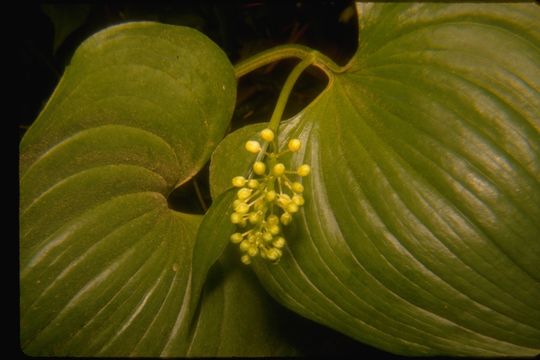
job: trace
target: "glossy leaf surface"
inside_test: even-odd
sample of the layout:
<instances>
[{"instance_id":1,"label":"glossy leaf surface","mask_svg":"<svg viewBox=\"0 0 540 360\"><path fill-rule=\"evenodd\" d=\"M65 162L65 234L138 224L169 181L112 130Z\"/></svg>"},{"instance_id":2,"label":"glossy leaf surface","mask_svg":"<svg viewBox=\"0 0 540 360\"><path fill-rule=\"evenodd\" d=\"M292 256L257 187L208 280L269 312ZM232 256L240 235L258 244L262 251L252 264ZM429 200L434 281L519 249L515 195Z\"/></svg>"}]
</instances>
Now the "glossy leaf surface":
<instances>
[{"instance_id":1,"label":"glossy leaf surface","mask_svg":"<svg viewBox=\"0 0 540 360\"><path fill-rule=\"evenodd\" d=\"M292 168L301 163L312 164L312 174L304 180L306 204L286 233L289 245L279 265L270 265L258 260L254 267L260 279L273 296L295 312L340 331L356 339L394 353L410 355L531 356L540 352L540 188L540 28L540 8L535 4L358 4L360 48L343 73L332 75L328 86L310 106L282 126L280 140L298 136L306 146L289 160ZM227 161L231 153L241 151L244 142L255 135L257 127L241 129L227 138L213 156L213 194L220 194L228 185L221 178L244 174L252 157L246 155L243 165Z\"/></svg>"},{"instance_id":2,"label":"glossy leaf surface","mask_svg":"<svg viewBox=\"0 0 540 360\"><path fill-rule=\"evenodd\" d=\"M212 262L204 262L206 251L199 247L197 258L206 268L193 266L195 238L202 216L181 213L168 208L167 197L174 188L187 181L200 170L223 135L232 115L236 85L232 67L223 52L203 35L192 29L152 23L129 23L106 29L85 41L77 51L55 92L21 143L20 180L20 324L22 350L29 355L85 356L225 356L290 354L294 351L283 342L268 313L269 301L252 277L229 269L230 276L214 276L199 303L203 285L193 294L190 278L200 271L205 277Z\"/></svg>"}]
</instances>

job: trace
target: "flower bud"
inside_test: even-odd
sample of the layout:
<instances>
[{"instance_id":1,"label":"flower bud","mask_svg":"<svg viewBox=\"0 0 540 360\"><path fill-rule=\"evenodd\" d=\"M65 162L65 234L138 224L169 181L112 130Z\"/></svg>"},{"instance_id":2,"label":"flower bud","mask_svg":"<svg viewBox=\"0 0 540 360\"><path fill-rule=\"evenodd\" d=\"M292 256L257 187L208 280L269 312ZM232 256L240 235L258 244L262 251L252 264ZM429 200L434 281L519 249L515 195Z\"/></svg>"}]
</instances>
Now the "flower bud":
<instances>
[{"instance_id":1,"label":"flower bud","mask_svg":"<svg viewBox=\"0 0 540 360\"><path fill-rule=\"evenodd\" d=\"M243 240L240 244L240 250L246 252L244 251L248 251L248 250L251 246L250 242L247 240Z\"/></svg>"},{"instance_id":2,"label":"flower bud","mask_svg":"<svg viewBox=\"0 0 540 360\"><path fill-rule=\"evenodd\" d=\"M272 235L276 235L279 234L280 230L280 229L279 225L275 224L268 226L268 230Z\"/></svg>"},{"instance_id":3,"label":"flower bud","mask_svg":"<svg viewBox=\"0 0 540 360\"><path fill-rule=\"evenodd\" d=\"M246 214L249 210L249 205L245 203L241 202L243 203L238 204L238 206L236 206L235 211L240 214Z\"/></svg>"},{"instance_id":4,"label":"flower bud","mask_svg":"<svg viewBox=\"0 0 540 360\"><path fill-rule=\"evenodd\" d=\"M245 185L246 181L246 179L242 176L237 176L232 179L232 185L235 187L242 187Z\"/></svg>"},{"instance_id":5,"label":"flower bud","mask_svg":"<svg viewBox=\"0 0 540 360\"><path fill-rule=\"evenodd\" d=\"M243 200L248 199L252 192L252 190L247 188L243 188L239 190L238 189L237 195L238 199Z\"/></svg>"},{"instance_id":6,"label":"flower bud","mask_svg":"<svg viewBox=\"0 0 540 360\"><path fill-rule=\"evenodd\" d=\"M266 253L267 258L272 261L274 261L278 260L281 256L282 254L280 250L275 248L270 248Z\"/></svg>"},{"instance_id":7,"label":"flower bud","mask_svg":"<svg viewBox=\"0 0 540 360\"><path fill-rule=\"evenodd\" d=\"M263 162L259 161L256 161L253 165L253 171L258 175L264 175L266 170L266 166Z\"/></svg>"},{"instance_id":8,"label":"flower bud","mask_svg":"<svg viewBox=\"0 0 540 360\"><path fill-rule=\"evenodd\" d=\"M281 215L280 220L283 225L287 225L291 223L292 219L292 215L290 213L286 212Z\"/></svg>"},{"instance_id":9,"label":"flower bud","mask_svg":"<svg viewBox=\"0 0 540 360\"><path fill-rule=\"evenodd\" d=\"M279 238L276 238L272 244L273 244L273 246L279 249L283 248L285 246L286 242L285 238L281 237L277 237Z\"/></svg>"},{"instance_id":10,"label":"flower bud","mask_svg":"<svg viewBox=\"0 0 540 360\"><path fill-rule=\"evenodd\" d=\"M281 194L278 199L278 205L283 208L287 206L291 201L291 198L286 194Z\"/></svg>"},{"instance_id":11,"label":"flower bud","mask_svg":"<svg viewBox=\"0 0 540 360\"><path fill-rule=\"evenodd\" d=\"M259 185L259 182L255 179L251 179L247 182L247 186L252 189L256 189Z\"/></svg>"},{"instance_id":12,"label":"flower bud","mask_svg":"<svg viewBox=\"0 0 540 360\"><path fill-rule=\"evenodd\" d=\"M250 140L251 141L247 141L245 145L245 148L248 152L256 154L260 152L261 150L261 146L259 142L258 141Z\"/></svg>"},{"instance_id":13,"label":"flower bud","mask_svg":"<svg viewBox=\"0 0 540 360\"><path fill-rule=\"evenodd\" d=\"M297 193L302 193L304 190L304 188L302 184L298 182L293 182L291 186L292 190Z\"/></svg>"},{"instance_id":14,"label":"flower bud","mask_svg":"<svg viewBox=\"0 0 540 360\"><path fill-rule=\"evenodd\" d=\"M235 244L236 244L240 243L243 239L242 234L240 233L233 233L230 238L231 242Z\"/></svg>"},{"instance_id":15,"label":"flower bud","mask_svg":"<svg viewBox=\"0 0 540 360\"><path fill-rule=\"evenodd\" d=\"M251 224L256 224L260 222L261 220L261 216L257 213L254 212L249 214L248 219Z\"/></svg>"},{"instance_id":16,"label":"flower bud","mask_svg":"<svg viewBox=\"0 0 540 360\"><path fill-rule=\"evenodd\" d=\"M275 200L277 195L275 191L271 190L265 194L265 199L270 202L271 202Z\"/></svg>"},{"instance_id":17,"label":"flower bud","mask_svg":"<svg viewBox=\"0 0 540 360\"><path fill-rule=\"evenodd\" d=\"M273 141L274 137L274 133L271 129L267 128L263 130L262 130L260 134L261 137L264 141L269 142Z\"/></svg>"},{"instance_id":18,"label":"flower bud","mask_svg":"<svg viewBox=\"0 0 540 360\"><path fill-rule=\"evenodd\" d=\"M280 163L278 163L273 167L272 172L275 176L279 176L283 175L285 171L285 167L284 164Z\"/></svg>"},{"instance_id":19,"label":"flower bud","mask_svg":"<svg viewBox=\"0 0 540 360\"><path fill-rule=\"evenodd\" d=\"M252 246L247 250L247 254L251 257L253 257L257 255L259 251L257 247L258 246Z\"/></svg>"},{"instance_id":20,"label":"flower bud","mask_svg":"<svg viewBox=\"0 0 540 360\"><path fill-rule=\"evenodd\" d=\"M262 236L264 241L269 242L273 240L273 235L269 232L264 232Z\"/></svg>"},{"instance_id":21,"label":"flower bud","mask_svg":"<svg viewBox=\"0 0 540 360\"><path fill-rule=\"evenodd\" d=\"M272 214L267 217L266 222L270 225L274 225L279 223L279 219L276 215Z\"/></svg>"},{"instance_id":22,"label":"flower bud","mask_svg":"<svg viewBox=\"0 0 540 360\"><path fill-rule=\"evenodd\" d=\"M299 150L301 147L301 141L298 139L291 139L288 143L288 148L291 152L295 152Z\"/></svg>"},{"instance_id":23,"label":"flower bud","mask_svg":"<svg viewBox=\"0 0 540 360\"><path fill-rule=\"evenodd\" d=\"M293 194L292 202L299 206L305 205L304 204L304 199L302 195L295 194L294 196Z\"/></svg>"},{"instance_id":24,"label":"flower bud","mask_svg":"<svg viewBox=\"0 0 540 360\"><path fill-rule=\"evenodd\" d=\"M237 224L241 223L242 219L242 218L241 214L234 212L233 212L230 217L230 219L231 223L236 224Z\"/></svg>"},{"instance_id":25,"label":"flower bud","mask_svg":"<svg viewBox=\"0 0 540 360\"><path fill-rule=\"evenodd\" d=\"M303 177L309 175L311 169L309 165L305 164L303 164L297 169L297 173L298 175Z\"/></svg>"},{"instance_id":26,"label":"flower bud","mask_svg":"<svg viewBox=\"0 0 540 360\"><path fill-rule=\"evenodd\" d=\"M287 212L291 213L295 213L298 212L299 208L298 205L293 202L292 202L288 204L286 208Z\"/></svg>"},{"instance_id":27,"label":"flower bud","mask_svg":"<svg viewBox=\"0 0 540 360\"><path fill-rule=\"evenodd\" d=\"M252 264L251 263L251 259L248 254L247 256L246 254L241 257L241 262L245 264L246 265Z\"/></svg>"}]
</instances>

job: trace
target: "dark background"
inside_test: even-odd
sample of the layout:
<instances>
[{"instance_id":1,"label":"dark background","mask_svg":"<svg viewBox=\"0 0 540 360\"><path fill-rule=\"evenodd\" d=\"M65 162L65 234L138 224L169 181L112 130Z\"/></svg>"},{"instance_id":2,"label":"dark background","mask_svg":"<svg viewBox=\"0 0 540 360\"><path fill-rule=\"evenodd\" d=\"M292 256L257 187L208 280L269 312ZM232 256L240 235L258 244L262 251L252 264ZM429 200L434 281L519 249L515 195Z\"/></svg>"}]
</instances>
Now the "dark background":
<instances>
[{"instance_id":1,"label":"dark background","mask_svg":"<svg viewBox=\"0 0 540 360\"><path fill-rule=\"evenodd\" d=\"M69 2L36 2L24 4L18 8L21 21L17 27L16 62L16 77L21 86L15 103L19 140L37 116L57 84L74 51L86 38L108 26L128 21L147 20L192 27L204 33L224 50L233 64L258 52L279 45L290 43L303 44L320 51L339 64L345 64L356 51L358 37L355 8L352 1L324 0L273 1L269 0L193 1L184 0L172 2L161 1ZM249 123L268 121L283 82L295 63L295 60L286 60L262 68L242 78L238 83L237 107L231 123L230 131ZM291 337L296 338L302 350L309 356L401 358L359 343L339 333L291 313ZM208 171L207 166L194 180L173 192L168 199L173 209L202 214L211 201L208 190ZM285 117L291 116L309 103L326 85L326 77L314 69L308 69L298 82L288 102ZM193 195L196 188L202 192L203 202Z\"/></svg>"}]
</instances>

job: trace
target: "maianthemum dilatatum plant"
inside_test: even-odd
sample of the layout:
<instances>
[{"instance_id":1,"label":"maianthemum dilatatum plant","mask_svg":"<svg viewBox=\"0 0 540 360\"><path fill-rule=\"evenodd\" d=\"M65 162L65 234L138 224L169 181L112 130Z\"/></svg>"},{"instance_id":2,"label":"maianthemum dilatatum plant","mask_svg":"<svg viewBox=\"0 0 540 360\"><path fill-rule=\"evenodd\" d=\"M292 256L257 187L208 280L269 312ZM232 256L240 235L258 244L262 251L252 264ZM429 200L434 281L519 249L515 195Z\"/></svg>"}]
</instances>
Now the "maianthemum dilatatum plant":
<instances>
[{"instance_id":1,"label":"maianthemum dilatatum plant","mask_svg":"<svg viewBox=\"0 0 540 360\"><path fill-rule=\"evenodd\" d=\"M289 310L365 344L399 355L500 356L534 356L540 352L540 26L540 9L537 4L358 3L359 46L348 64L339 66L317 51L291 44L271 49L233 66L218 46L194 29L151 22L133 22L110 27L90 37L77 49L58 86L20 144L20 343L25 354L69 356L273 356L302 355L279 318L282 310L267 294ZM284 58L298 59L281 92L272 117L265 123L249 125L226 134L235 104L236 80L256 69ZM167 195L197 174L209 158L212 204L205 216L182 213L168 208ZM296 80L307 67L317 67L328 76L327 87L307 106L291 119L282 119L283 110Z\"/></svg>"}]
</instances>

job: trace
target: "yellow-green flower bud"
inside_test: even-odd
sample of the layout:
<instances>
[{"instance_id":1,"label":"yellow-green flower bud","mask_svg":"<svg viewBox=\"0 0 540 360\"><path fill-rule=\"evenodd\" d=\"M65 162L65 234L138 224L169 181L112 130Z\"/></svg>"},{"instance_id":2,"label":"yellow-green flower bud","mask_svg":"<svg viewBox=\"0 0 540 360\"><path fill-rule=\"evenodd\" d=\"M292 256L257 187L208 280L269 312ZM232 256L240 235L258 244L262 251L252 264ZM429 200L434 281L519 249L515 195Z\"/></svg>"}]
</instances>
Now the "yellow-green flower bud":
<instances>
[{"instance_id":1,"label":"yellow-green flower bud","mask_svg":"<svg viewBox=\"0 0 540 360\"><path fill-rule=\"evenodd\" d=\"M270 202L274 201L275 200L277 195L275 191L273 190L269 190L265 195L265 199Z\"/></svg>"},{"instance_id":2,"label":"yellow-green flower bud","mask_svg":"<svg viewBox=\"0 0 540 360\"><path fill-rule=\"evenodd\" d=\"M288 143L288 148L291 152L295 152L299 150L301 147L301 141L298 139L291 139Z\"/></svg>"},{"instance_id":3,"label":"yellow-green flower bud","mask_svg":"<svg viewBox=\"0 0 540 360\"><path fill-rule=\"evenodd\" d=\"M276 215L272 214L267 217L266 222L270 225L274 225L279 223L279 219Z\"/></svg>"},{"instance_id":4,"label":"yellow-green flower bud","mask_svg":"<svg viewBox=\"0 0 540 360\"><path fill-rule=\"evenodd\" d=\"M277 237L272 244L275 247L279 249L283 248L285 246L286 242L285 238L281 237Z\"/></svg>"},{"instance_id":5,"label":"yellow-green flower bud","mask_svg":"<svg viewBox=\"0 0 540 360\"><path fill-rule=\"evenodd\" d=\"M247 240L243 240L240 244L240 250L245 252L246 251L251 247L251 245L249 241Z\"/></svg>"},{"instance_id":6,"label":"yellow-green flower bud","mask_svg":"<svg viewBox=\"0 0 540 360\"><path fill-rule=\"evenodd\" d=\"M233 212L230 217L230 219L231 223L236 224L237 224L241 223L242 219L242 218L241 214L234 212Z\"/></svg>"},{"instance_id":7,"label":"yellow-green flower bud","mask_svg":"<svg viewBox=\"0 0 540 360\"><path fill-rule=\"evenodd\" d=\"M232 185L235 187L242 187L245 185L246 181L246 179L242 176L237 176L232 179Z\"/></svg>"},{"instance_id":8,"label":"yellow-green flower bud","mask_svg":"<svg viewBox=\"0 0 540 360\"><path fill-rule=\"evenodd\" d=\"M259 182L255 179L250 179L247 184L248 187L252 189L256 189L259 185Z\"/></svg>"},{"instance_id":9,"label":"yellow-green flower bud","mask_svg":"<svg viewBox=\"0 0 540 360\"><path fill-rule=\"evenodd\" d=\"M256 154L260 152L261 150L261 146L259 142L258 141L250 140L251 141L247 141L245 145L245 148L248 152Z\"/></svg>"},{"instance_id":10,"label":"yellow-green flower bud","mask_svg":"<svg viewBox=\"0 0 540 360\"><path fill-rule=\"evenodd\" d=\"M266 166L263 162L259 161L256 161L253 165L253 171L258 175L264 175L266 170Z\"/></svg>"},{"instance_id":11,"label":"yellow-green flower bud","mask_svg":"<svg viewBox=\"0 0 540 360\"><path fill-rule=\"evenodd\" d=\"M285 171L285 167L284 164L280 163L278 163L273 167L272 172L275 176L279 176L283 175Z\"/></svg>"},{"instance_id":12,"label":"yellow-green flower bud","mask_svg":"<svg viewBox=\"0 0 540 360\"><path fill-rule=\"evenodd\" d=\"M241 260L241 262L245 264L246 265L252 264L251 263L251 257L250 259L249 255L245 254L246 255L242 255Z\"/></svg>"},{"instance_id":13,"label":"yellow-green flower bud","mask_svg":"<svg viewBox=\"0 0 540 360\"><path fill-rule=\"evenodd\" d=\"M280 229L279 225L275 224L273 224L268 227L268 231L273 235L275 235L279 234L280 230Z\"/></svg>"},{"instance_id":14,"label":"yellow-green flower bud","mask_svg":"<svg viewBox=\"0 0 540 360\"><path fill-rule=\"evenodd\" d=\"M273 240L273 235L269 232L264 232L262 236L264 241L269 242Z\"/></svg>"},{"instance_id":15,"label":"yellow-green flower bud","mask_svg":"<svg viewBox=\"0 0 540 360\"><path fill-rule=\"evenodd\" d=\"M304 190L304 188L302 184L298 182L293 182L291 186L292 190L297 193L302 193Z\"/></svg>"},{"instance_id":16,"label":"yellow-green flower bud","mask_svg":"<svg viewBox=\"0 0 540 360\"><path fill-rule=\"evenodd\" d=\"M261 220L261 216L257 213L250 213L248 217L249 222L252 224L256 224L260 222Z\"/></svg>"},{"instance_id":17,"label":"yellow-green flower bud","mask_svg":"<svg viewBox=\"0 0 540 360\"><path fill-rule=\"evenodd\" d=\"M292 219L292 215L290 213L286 212L281 215L280 220L283 225L287 225L291 223Z\"/></svg>"},{"instance_id":18,"label":"yellow-green flower bud","mask_svg":"<svg viewBox=\"0 0 540 360\"><path fill-rule=\"evenodd\" d=\"M309 165L305 164L303 164L297 169L297 173L298 175L303 177L309 175L311 169Z\"/></svg>"},{"instance_id":19,"label":"yellow-green flower bud","mask_svg":"<svg viewBox=\"0 0 540 360\"><path fill-rule=\"evenodd\" d=\"M246 214L249 210L249 205L245 203L241 202L236 208L235 206L235 211L240 214Z\"/></svg>"},{"instance_id":20,"label":"yellow-green flower bud","mask_svg":"<svg viewBox=\"0 0 540 360\"><path fill-rule=\"evenodd\" d=\"M281 194L278 199L278 205L282 207L286 207L291 201L291 198L286 194Z\"/></svg>"},{"instance_id":21,"label":"yellow-green flower bud","mask_svg":"<svg viewBox=\"0 0 540 360\"><path fill-rule=\"evenodd\" d=\"M267 258L272 261L274 261L278 260L281 256L282 254L280 250L275 248L270 248L266 253Z\"/></svg>"},{"instance_id":22,"label":"yellow-green flower bud","mask_svg":"<svg viewBox=\"0 0 540 360\"><path fill-rule=\"evenodd\" d=\"M274 133L271 129L267 128L263 130L262 130L260 134L261 137L264 141L269 142L273 141L274 137Z\"/></svg>"},{"instance_id":23,"label":"yellow-green flower bud","mask_svg":"<svg viewBox=\"0 0 540 360\"><path fill-rule=\"evenodd\" d=\"M233 233L230 238L231 242L235 244L236 244L240 243L243 239L242 234L240 233Z\"/></svg>"},{"instance_id":24,"label":"yellow-green flower bud","mask_svg":"<svg viewBox=\"0 0 540 360\"><path fill-rule=\"evenodd\" d=\"M292 202L288 204L286 208L287 212L291 213L295 213L298 212L299 208L298 205L293 202Z\"/></svg>"},{"instance_id":25,"label":"yellow-green flower bud","mask_svg":"<svg viewBox=\"0 0 540 360\"><path fill-rule=\"evenodd\" d=\"M237 195L238 199L243 200L248 199L252 192L252 190L247 188L243 188L239 190L238 189Z\"/></svg>"},{"instance_id":26,"label":"yellow-green flower bud","mask_svg":"<svg viewBox=\"0 0 540 360\"><path fill-rule=\"evenodd\" d=\"M292 200L296 205L300 206L304 205L304 199L302 195L295 194L294 196L293 194Z\"/></svg>"},{"instance_id":27,"label":"yellow-green flower bud","mask_svg":"<svg viewBox=\"0 0 540 360\"><path fill-rule=\"evenodd\" d=\"M258 246L252 246L247 250L247 254L251 257L252 257L256 256L259 252L258 248L256 247Z\"/></svg>"}]
</instances>

